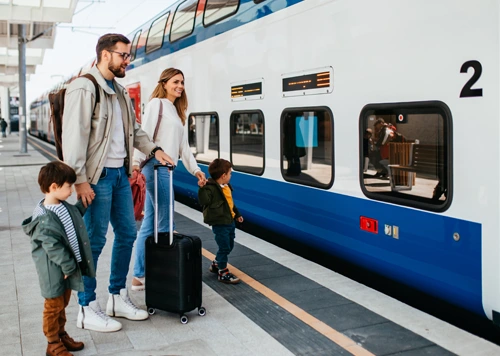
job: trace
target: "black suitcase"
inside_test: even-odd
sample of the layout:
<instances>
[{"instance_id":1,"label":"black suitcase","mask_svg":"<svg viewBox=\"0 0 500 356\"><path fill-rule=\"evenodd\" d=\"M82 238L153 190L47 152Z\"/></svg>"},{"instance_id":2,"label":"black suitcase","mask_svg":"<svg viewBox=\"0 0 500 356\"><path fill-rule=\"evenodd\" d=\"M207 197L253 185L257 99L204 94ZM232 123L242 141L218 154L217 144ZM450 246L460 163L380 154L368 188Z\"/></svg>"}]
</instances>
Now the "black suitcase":
<instances>
[{"instance_id":1,"label":"black suitcase","mask_svg":"<svg viewBox=\"0 0 500 356\"><path fill-rule=\"evenodd\" d=\"M153 315L157 309L179 314L184 325L189 321L185 313L198 308L198 314L203 317L206 313L205 308L201 306L202 302L202 266L201 241L198 237L179 234L172 234L173 226L173 183L172 174L169 187L171 200L169 205L170 225L170 233L158 233L157 228L158 224L157 205L157 169L170 169L173 174L173 166L154 165L155 193L154 202L155 208L154 235L147 238L145 248L145 280L146 284L145 293L146 306L149 314Z\"/></svg>"}]
</instances>

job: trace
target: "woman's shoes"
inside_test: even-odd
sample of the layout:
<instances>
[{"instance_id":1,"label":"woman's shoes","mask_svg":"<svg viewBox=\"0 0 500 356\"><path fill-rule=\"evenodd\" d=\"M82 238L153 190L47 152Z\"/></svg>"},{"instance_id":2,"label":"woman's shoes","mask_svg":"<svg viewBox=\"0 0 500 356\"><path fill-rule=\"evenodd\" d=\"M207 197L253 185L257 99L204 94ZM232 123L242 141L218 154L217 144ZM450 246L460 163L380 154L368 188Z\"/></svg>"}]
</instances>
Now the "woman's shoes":
<instances>
[{"instance_id":1,"label":"woman's shoes","mask_svg":"<svg viewBox=\"0 0 500 356\"><path fill-rule=\"evenodd\" d=\"M145 277L134 277L132 280L131 290L134 291L141 291L145 290Z\"/></svg>"}]
</instances>

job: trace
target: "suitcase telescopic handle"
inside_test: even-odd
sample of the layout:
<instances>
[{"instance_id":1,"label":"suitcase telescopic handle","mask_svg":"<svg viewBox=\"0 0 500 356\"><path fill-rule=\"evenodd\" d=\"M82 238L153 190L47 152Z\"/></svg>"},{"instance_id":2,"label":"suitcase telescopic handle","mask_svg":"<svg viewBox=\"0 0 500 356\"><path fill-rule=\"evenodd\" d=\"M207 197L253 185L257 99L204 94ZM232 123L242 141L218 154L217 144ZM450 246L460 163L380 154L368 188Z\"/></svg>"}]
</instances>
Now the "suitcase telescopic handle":
<instances>
[{"instance_id":1,"label":"suitcase telescopic handle","mask_svg":"<svg viewBox=\"0 0 500 356\"><path fill-rule=\"evenodd\" d=\"M160 164L155 164L154 167L154 238L156 245L158 242L158 169L165 168L169 169L170 173L169 186L169 245L173 245L173 181L173 172L176 166L169 164L164 165Z\"/></svg>"}]
</instances>

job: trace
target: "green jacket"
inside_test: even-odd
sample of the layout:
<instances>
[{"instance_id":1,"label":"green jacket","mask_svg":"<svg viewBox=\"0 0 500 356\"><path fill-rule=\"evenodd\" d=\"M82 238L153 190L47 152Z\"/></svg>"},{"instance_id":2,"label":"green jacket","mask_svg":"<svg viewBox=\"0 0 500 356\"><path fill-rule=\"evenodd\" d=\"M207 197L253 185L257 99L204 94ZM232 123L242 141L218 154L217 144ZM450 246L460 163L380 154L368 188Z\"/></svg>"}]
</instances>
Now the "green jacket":
<instances>
[{"instance_id":1,"label":"green jacket","mask_svg":"<svg viewBox=\"0 0 500 356\"><path fill-rule=\"evenodd\" d=\"M84 287L82 275L95 278L95 269L89 240L82 216L86 210L80 200L76 205L62 202L68 210L74 225L78 240L82 262L78 263L69 243L63 224L55 213L45 208L41 200L38 206L43 210L43 214L35 218L29 217L23 221L22 226L25 233L31 237L32 255L38 274L41 293L44 298L52 298L60 296L68 289L83 291ZM65 274L68 278L64 279Z\"/></svg>"},{"instance_id":2,"label":"green jacket","mask_svg":"<svg viewBox=\"0 0 500 356\"><path fill-rule=\"evenodd\" d=\"M209 178L205 186L199 188L198 197L199 202L203 207L203 215L205 223L211 225L224 225L231 224L233 220L229 205L219 184L211 178ZM235 204L233 208L235 215L235 219L241 216ZM229 184L231 191L233 191L233 187ZM233 201L234 203L234 196Z\"/></svg>"}]
</instances>

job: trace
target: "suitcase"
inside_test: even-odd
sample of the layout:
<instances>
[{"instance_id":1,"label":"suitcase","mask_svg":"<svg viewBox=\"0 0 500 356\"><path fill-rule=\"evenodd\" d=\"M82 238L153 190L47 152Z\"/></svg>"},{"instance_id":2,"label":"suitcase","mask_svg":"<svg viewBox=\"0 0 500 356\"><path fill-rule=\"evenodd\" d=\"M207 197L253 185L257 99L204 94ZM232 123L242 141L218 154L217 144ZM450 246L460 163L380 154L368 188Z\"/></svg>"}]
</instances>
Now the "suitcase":
<instances>
[{"instance_id":1,"label":"suitcase","mask_svg":"<svg viewBox=\"0 0 500 356\"><path fill-rule=\"evenodd\" d=\"M188 317L184 314L197 308L200 316L206 315L206 310L202 305L202 266L201 241L198 237L173 233L173 166L154 165L154 172L154 206L155 210L154 223L154 235L147 238L145 245L145 297L148 314L153 315L157 309L179 314L183 324L188 323ZM157 191L158 169L170 169L172 173L169 186L171 199L169 206L170 225L168 233L158 233L158 216Z\"/></svg>"}]
</instances>

